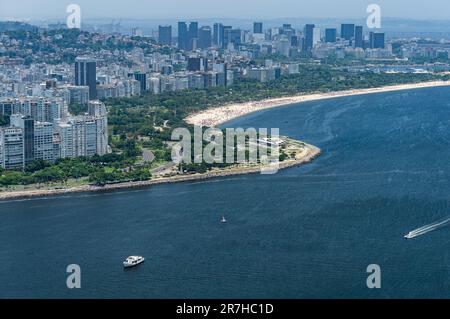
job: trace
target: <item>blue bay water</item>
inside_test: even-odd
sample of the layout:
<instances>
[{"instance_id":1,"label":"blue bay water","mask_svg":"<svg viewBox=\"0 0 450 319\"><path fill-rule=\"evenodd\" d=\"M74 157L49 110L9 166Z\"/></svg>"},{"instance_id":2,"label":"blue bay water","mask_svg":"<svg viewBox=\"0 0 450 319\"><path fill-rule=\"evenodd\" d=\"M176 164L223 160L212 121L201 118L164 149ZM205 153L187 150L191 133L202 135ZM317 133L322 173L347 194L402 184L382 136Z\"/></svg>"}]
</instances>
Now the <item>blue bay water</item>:
<instances>
[{"instance_id":1,"label":"blue bay water","mask_svg":"<svg viewBox=\"0 0 450 319\"><path fill-rule=\"evenodd\" d=\"M409 231L450 216L450 88L432 88L316 101L259 112L228 123L229 127L280 127L280 133L319 146L324 154L310 165L285 170L273 176L261 175L242 176L212 180L98 194L83 194L0 203L0 298L246 298L450 298L450 227L445 227L410 241L402 238ZM382 289L368 290L366 267L371 264L379 264L382 272ZM80 264L82 289L69 291L66 286L68 264ZM142 266L124 272L121 263L124 258L135 253L148 259ZM219 223L223 214L228 218L228 224Z\"/></svg>"}]
</instances>

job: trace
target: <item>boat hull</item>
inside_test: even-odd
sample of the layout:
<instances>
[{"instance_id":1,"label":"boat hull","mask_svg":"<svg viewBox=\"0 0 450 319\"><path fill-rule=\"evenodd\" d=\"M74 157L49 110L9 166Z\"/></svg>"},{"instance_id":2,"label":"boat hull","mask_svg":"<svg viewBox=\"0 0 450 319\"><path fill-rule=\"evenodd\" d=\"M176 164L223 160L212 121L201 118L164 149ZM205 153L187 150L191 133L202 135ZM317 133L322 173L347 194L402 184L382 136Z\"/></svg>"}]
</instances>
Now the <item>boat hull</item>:
<instances>
[{"instance_id":1,"label":"boat hull","mask_svg":"<svg viewBox=\"0 0 450 319\"><path fill-rule=\"evenodd\" d=\"M123 265L125 269L126 267L126 269L135 267L145 262L145 259L143 259L143 260L133 264L131 264L124 262Z\"/></svg>"}]
</instances>

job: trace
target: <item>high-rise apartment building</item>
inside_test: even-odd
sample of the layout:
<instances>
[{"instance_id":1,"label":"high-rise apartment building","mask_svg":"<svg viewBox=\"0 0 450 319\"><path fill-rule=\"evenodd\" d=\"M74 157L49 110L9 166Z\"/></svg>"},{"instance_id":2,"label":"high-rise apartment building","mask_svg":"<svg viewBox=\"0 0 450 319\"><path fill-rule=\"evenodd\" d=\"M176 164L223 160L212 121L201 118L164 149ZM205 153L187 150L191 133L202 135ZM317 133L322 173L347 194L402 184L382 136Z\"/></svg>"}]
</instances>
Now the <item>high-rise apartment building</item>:
<instances>
[{"instance_id":1,"label":"high-rise apartment building","mask_svg":"<svg viewBox=\"0 0 450 319\"><path fill-rule=\"evenodd\" d=\"M55 160L54 156L53 143L53 123L45 122L34 122L34 160L43 160L51 162Z\"/></svg>"},{"instance_id":2,"label":"high-rise apartment building","mask_svg":"<svg viewBox=\"0 0 450 319\"><path fill-rule=\"evenodd\" d=\"M35 139L34 141L35 131L35 123L34 119L30 116L24 116L21 114L15 114L10 116L10 123L11 127L21 128L23 130L24 152L24 156L25 166L30 163L35 159L34 147Z\"/></svg>"},{"instance_id":3,"label":"high-rise apartment building","mask_svg":"<svg viewBox=\"0 0 450 319\"><path fill-rule=\"evenodd\" d=\"M0 128L0 164L4 169L11 170L23 170L25 161L24 158L24 148L23 131L21 128L11 127L7 127L3 128Z\"/></svg>"},{"instance_id":4,"label":"high-rise apartment building","mask_svg":"<svg viewBox=\"0 0 450 319\"><path fill-rule=\"evenodd\" d=\"M103 155L107 154L108 150L108 128L107 111L105 105L101 102L97 101L89 102L88 108L88 112L89 116L95 120L96 124L96 154Z\"/></svg>"},{"instance_id":5,"label":"high-rise apartment building","mask_svg":"<svg viewBox=\"0 0 450 319\"><path fill-rule=\"evenodd\" d=\"M70 117L65 120L57 122L55 129L60 148L59 153L62 158L71 158L83 156L104 155L108 153L108 130L107 111L105 106L102 102L96 101L91 101L88 106L88 114L83 116Z\"/></svg>"},{"instance_id":6,"label":"high-rise apartment building","mask_svg":"<svg viewBox=\"0 0 450 319\"><path fill-rule=\"evenodd\" d=\"M77 104L82 105L86 105L89 101L89 87L87 86L66 86L67 91L68 89L69 95L68 100L69 104L73 105Z\"/></svg>"}]
</instances>

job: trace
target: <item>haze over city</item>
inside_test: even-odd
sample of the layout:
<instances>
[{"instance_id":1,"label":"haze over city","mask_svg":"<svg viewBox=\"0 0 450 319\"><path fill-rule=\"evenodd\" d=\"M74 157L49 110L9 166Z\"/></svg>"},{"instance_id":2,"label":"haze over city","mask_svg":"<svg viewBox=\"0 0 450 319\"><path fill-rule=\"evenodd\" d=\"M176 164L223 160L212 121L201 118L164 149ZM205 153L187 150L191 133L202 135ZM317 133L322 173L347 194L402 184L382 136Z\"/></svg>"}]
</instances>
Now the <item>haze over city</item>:
<instances>
[{"instance_id":1,"label":"haze over city","mask_svg":"<svg viewBox=\"0 0 450 319\"><path fill-rule=\"evenodd\" d=\"M446 0L431 0L427 1L415 0L408 1L404 0L397 1L385 0L348 0L340 1L338 6L334 0L318 0L314 1L300 0L284 0L274 1L248 0L244 1L236 0L230 0L225 3L208 0L193 0L189 1L175 0L158 1L136 0L125 1L113 0L106 1L72 0L22 0L18 1L1 1L0 6L0 19L15 18L28 19L65 18L65 9L70 3L75 3L81 6L84 17L88 18L111 17L122 18L175 19L198 18L250 18L267 19L284 17L347 18L351 17L356 18L366 16L365 10L369 4L375 3L381 6L385 17L397 17L411 19L449 19L450 3Z\"/></svg>"}]
</instances>

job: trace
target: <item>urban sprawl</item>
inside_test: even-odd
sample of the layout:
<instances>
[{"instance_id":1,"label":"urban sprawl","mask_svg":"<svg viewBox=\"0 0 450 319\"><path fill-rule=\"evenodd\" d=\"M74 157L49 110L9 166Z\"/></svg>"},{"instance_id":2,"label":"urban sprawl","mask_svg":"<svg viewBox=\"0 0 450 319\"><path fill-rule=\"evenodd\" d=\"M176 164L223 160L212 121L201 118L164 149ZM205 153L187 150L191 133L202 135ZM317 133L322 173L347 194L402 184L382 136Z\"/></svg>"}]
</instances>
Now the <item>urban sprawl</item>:
<instances>
[{"instance_id":1,"label":"urban sprawl","mask_svg":"<svg viewBox=\"0 0 450 319\"><path fill-rule=\"evenodd\" d=\"M0 166L7 170L22 170L35 160L54 162L60 159L104 155L111 152L108 142L108 121L106 101L110 98L124 98L149 94L160 94L167 91L206 89L212 87L230 87L237 81L247 79L262 82L275 81L281 77L298 74L301 67L300 59L306 57L313 60L355 58L374 62L374 64L348 65L347 69L354 72L370 70L374 72L410 72L449 71L448 63L437 63L421 64L420 68L408 61L423 58L449 61L450 43L444 41L433 43L411 39L394 42L387 39L382 32L366 31L363 27L352 24L342 24L340 28L319 28L312 24L305 25L300 31L285 23L282 27L264 29L263 23L255 22L252 30L243 30L217 23L212 26L199 26L197 22L178 22L176 37L171 26L160 26L156 38L145 37L138 28L133 28L131 36L114 33L103 34L90 32L77 32L74 39L72 30L55 30L33 27L25 33L0 32L0 114L1 118L0 139ZM71 114L70 109L75 106L85 110L79 114ZM402 62L386 67L378 61L397 61Z\"/></svg>"}]
</instances>

